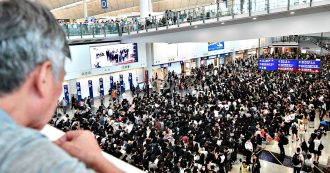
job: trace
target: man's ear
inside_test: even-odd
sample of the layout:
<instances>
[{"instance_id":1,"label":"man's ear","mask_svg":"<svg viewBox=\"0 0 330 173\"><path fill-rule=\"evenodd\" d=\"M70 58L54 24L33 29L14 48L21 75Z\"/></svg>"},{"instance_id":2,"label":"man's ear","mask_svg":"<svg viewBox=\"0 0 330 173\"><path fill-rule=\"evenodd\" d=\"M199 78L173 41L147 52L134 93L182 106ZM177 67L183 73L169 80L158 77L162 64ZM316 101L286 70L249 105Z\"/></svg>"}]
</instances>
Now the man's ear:
<instances>
[{"instance_id":1,"label":"man's ear","mask_svg":"<svg viewBox=\"0 0 330 173\"><path fill-rule=\"evenodd\" d=\"M54 77L52 71L52 64L50 61L46 61L41 64L40 64L38 68L38 72L36 75L36 79L35 83L36 89L40 97L44 97L48 92L49 94L49 90L51 86L52 84L53 86Z\"/></svg>"}]
</instances>

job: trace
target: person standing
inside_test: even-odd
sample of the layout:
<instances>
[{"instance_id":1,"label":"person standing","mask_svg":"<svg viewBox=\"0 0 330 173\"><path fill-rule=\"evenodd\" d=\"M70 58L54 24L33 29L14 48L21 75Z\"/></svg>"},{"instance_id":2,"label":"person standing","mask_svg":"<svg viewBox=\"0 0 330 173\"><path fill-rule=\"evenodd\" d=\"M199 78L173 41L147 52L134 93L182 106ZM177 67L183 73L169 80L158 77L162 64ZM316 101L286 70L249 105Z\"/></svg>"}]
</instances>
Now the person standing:
<instances>
[{"instance_id":1,"label":"person standing","mask_svg":"<svg viewBox=\"0 0 330 173\"><path fill-rule=\"evenodd\" d=\"M240 169L240 173L252 173L250 171L250 167L248 165L245 161L243 161L241 166Z\"/></svg>"},{"instance_id":2,"label":"person standing","mask_svg":"<svg viewBox=\"0 0 330 173\"><path fill-rule=\"evenodd\" d=\"M246 156L246 163L249 165L251 162L251 158L253 151L253 145L251 141L251 139L249 139L245 142Z\"/></svg>"},{"instance_id":3,"label":"person standing","mask_svg":"<svg viewBox=\"0 0 330 173\"><path fill-rule=\"evenodd\" d=\"M307 154L307 158L305 159L303 168L302 170L306 173L312 173L313 171L314 166L313 159L311 154Z\"/></svg>"},{"instance_id":4,"label":"person standing","mask_svg":"<svg viewBox=\"0 0 330 173\"><path fill-rule=\"evenodd\" d=\"M321 154L321 150L323 149L323 144L321 142L321 135L318 135L316 139L312 142L314 142L314 159L317 163L319 162L319 158Z\"/></svg>"},{"instance_id":5,"label":"person standing","mask_svg":"<svg viewBox=\"0 0 330 173\"><path fill-rule=\"evenodd\" d=\"M301 148L299 146L296 151L292 157L291 162L292 160L293 167L294 169L293 173L300 173L301 169L303 164L304 158L301 152Z\"/></svg>"},{"instance_id":6,"label":"person standing","mask_svg":"<svg viewBox=\"0 0 330 173\"><path fill-rule=\"evenodd\" d=\"M298 127L299 125L295 122L293 122L291 126L292 136L292 144L294 141L294 137L296 137L296 141L300 140L298 138Z\"/></svg>"},{"instance_id":7,"label":"person standing","mask_svg":"<svg viewBox=\"0 0 330 173\"><path fill-rule=\"evenodd\" d=\"M291 118L289 114L290 113L286 113L285 117L284 118L284 128L285 136L288 136L289 134L291 119Z\"/></svg>"},{"instance_id":8,"label":"person standing","mask_svg":"<svg viewBox=\"0 0 330 173\"><path fill-rule=\"evenodd\" d=\"M279 131L279 137L278 135L279 139L278 146L279 146L281 158L285 159L283 158L285 158L285 153L284 144L285 146L288 142L288 140L284 135L283 131Z\"/></svg>"},{"instance_id":9,"label":"person standing","mask_svg":"<svg viewBox=\"0 0 330 173\"><path fill-rule=\"evenodd\" d=\"M298 130L299 132L298 131L299 135L299 139L301 143L304 141L305 141L305 132L306 134L305 124L302 123L304 122L300 122Z\"/></svg>"},{"instance_id":10,"label":"person standing","mask_svg":"<svg viewBox=\"0 0 330 173\"><path fill-rule=\"evenodd\" d=\"M65 98L64 96L61 102L62 109L64 114L66 114L67 104L68 106L67 100Z\"/></svg>"},{"instance_id":11,"label":"person standing","mask_svg":"<svg viewBox=\"0 0 330 173\"><path fill-rule=\"evenodd\" d=\"M72 95L71 100L71 110L74 109L76 109L77 104L76 101L75 97L76 96Z\"/></svg>"},{"instance_id":12,"label":"person standing","mask_svg":"<svg viewBox=\"0 0 330 173\"><path fill-rule=\"evenodd\" d=\"M252 173L260 173L260 169L261 167L259 159L256 154L253 154L252 159Z\"/></svg>"}]
</instances>

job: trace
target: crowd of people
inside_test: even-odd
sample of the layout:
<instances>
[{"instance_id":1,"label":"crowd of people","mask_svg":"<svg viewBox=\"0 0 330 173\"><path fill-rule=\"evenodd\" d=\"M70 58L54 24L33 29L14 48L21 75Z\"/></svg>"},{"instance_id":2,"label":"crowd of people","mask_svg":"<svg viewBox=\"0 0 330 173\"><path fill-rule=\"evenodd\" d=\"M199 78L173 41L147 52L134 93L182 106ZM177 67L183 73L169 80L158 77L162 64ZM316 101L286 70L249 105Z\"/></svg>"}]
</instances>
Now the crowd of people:
<instances>
[{"instance_id":1,"label":"crowd of people","mask_svg":"<svg viewBox=\"0 0 330 173\"><path fill-rule=\"evenodd\" d=\"M230 171L232 164L237 162L237 153L245 155L241 172L250 171L254 173L260 172L260 163L258 159L258 151L262 149L263 144L270 144L277 140L282 156L286 156L284 146L290 142L287 135L292 135L292 142L299 141L301 148L297 153L303 155L305 164L309 164L311 159L317 164L323 146L321 140L329 128L326 120L329 116L330 103L329 60L328 56L322 56L322 70L320 74L267 71L260 71L257 67L257 59L249 59L241 60L218 67L211 65L194 69L191 76L180 75L170 72L165 80L164 87L161 92L145 90L144 94L134 95L132 103L126 99L111 101L109 105L101 105L94 112L90 105L85 104L75 112L72 118L68 115L57 114L50 123L60 129L66 131L80 129L91 130L104 151L141 169L150 172L176 172L195 173L226 172ZM305 134L308 127L316 129L309 139ZM324 125L314 124L314 119L318 114ZM295 167L301 168L304 164L300 163Z\"/></svg>"}]
</instances>

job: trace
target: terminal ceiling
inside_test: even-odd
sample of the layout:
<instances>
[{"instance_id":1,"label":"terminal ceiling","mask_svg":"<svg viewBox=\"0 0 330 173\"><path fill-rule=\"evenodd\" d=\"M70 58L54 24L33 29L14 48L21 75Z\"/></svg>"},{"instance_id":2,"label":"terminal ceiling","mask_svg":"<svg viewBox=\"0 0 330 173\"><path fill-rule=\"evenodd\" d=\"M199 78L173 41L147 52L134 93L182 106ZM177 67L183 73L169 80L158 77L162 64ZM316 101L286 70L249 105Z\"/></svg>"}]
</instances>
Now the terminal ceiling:
<instances>
[{"instance_id":1,"label":"terminal ceiling","mask_svg":"<svg viewBox=\"0 0 330 173\"><path fill-rule=\"evenodd\" d=\"M99 17L112 16L112 17L124 14L135 12L139 12L139 4L140 0L108 0L108 4L109 8L107 9L101 9L101 0L87 0L88 4L88 16L94 16ZM53 13L57 19L80 19L84 17L83 6L83 0L38 0L47 6ZM153 4L153 12L162 12L168 9L177 10L181 9L185 9L215 3L216 0L152 0Z\"/></svg>"}]
</instances>

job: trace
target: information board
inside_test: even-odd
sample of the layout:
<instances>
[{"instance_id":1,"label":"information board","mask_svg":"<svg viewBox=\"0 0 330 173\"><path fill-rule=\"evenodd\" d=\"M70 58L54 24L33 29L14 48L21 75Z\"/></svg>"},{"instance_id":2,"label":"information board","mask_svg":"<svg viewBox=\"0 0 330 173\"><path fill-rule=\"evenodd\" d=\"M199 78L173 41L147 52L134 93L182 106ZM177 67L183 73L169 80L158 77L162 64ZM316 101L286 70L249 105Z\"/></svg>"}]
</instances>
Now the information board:
<instances>
[{"instance_id":1,"label":"information board","mask_svg":"<svg viewBox=\"0 0 330 173\"><path fill-rule=\"evenodd\" d=\"M321 61L319 60L303 60L283 59L259 59L258 62L258 68L261 70L268 70L272 71L277 70L283 71L300 72L306 72L319 73L321 68Z\"/></svg>"},{"instance_id":2,"label":"information board","mask_svg":"<svg viewBox=\"0 0 330 173\"><path fill-rule=\"evenodd\" d=\"M272 71L277 70L278 66L277 61L276 59L259 59L258 62L258 66L260 70L268 70Z\"/></svg>"}]
</instances>

